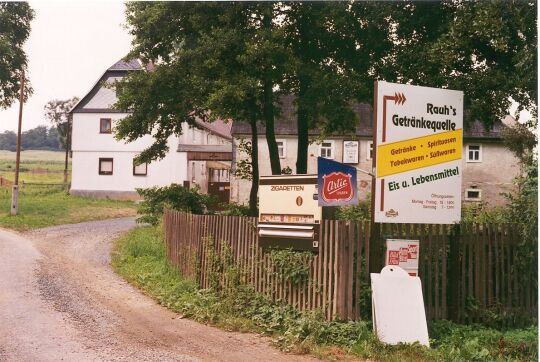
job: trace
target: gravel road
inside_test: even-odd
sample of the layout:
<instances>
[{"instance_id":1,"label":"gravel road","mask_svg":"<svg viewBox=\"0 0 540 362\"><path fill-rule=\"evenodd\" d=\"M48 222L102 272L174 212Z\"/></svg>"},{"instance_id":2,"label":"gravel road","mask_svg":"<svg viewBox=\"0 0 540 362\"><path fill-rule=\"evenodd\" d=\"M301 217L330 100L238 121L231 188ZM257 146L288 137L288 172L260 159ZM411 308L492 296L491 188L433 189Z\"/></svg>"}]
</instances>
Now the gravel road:
<instances>
[{"instance_id":1,"label":"gravel road","mask_svg":"<svg viewBox=\"0 0 540 362\"><path fill-rule=\"evenodd\" d=\"M284 354L270 346L267 339L256 335L227 332L184 319L160 306L118 277L110 267L111 240L134 226L133 217L46 228L23 234L0 230L0 254L2 258L0 265L0 361L178 361L309 361L309 357Z\"/></svg>"}]
</instances>

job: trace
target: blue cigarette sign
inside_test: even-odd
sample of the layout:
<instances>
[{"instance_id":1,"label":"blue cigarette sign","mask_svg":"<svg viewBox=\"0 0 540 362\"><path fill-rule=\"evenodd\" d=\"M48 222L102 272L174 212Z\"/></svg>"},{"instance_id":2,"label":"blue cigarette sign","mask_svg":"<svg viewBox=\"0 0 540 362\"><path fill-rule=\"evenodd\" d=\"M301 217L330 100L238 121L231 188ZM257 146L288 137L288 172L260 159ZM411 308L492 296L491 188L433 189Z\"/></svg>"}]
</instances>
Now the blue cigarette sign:
<instances>
[{"instance_id":1,"label":"blue cigarette sign","mask_svg":"<svg viewBox=\"0 0 540 362\"><path fill-rule=\"evenodd\" d=\"M319 206L335 206L354 205L358 204L357 185L357 172L356 168L334 161L320 157L318 157L318 202Z\"/></svg>"}]
</instances>

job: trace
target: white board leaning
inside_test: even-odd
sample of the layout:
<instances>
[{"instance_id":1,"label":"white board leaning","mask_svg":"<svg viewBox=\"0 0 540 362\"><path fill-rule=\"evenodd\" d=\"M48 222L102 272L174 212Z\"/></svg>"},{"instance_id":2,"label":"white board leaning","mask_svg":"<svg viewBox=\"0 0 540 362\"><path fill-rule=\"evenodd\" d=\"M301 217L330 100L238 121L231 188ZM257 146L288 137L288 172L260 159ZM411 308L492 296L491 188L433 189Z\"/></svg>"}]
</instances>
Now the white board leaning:
<instances>
[{"instance_id":1,"label":"white board leaning","mask_svg":"<svg viewBox=\"0 0 540 362\"><path fill-rule=\"evenodd\" d=\"M463 132L463 92L459 91L399 84L378 81L375 87L376 130L375 134L376 168L374 221L386 223L417 223L450 224L459 222L461 217L462 152Z\"/></svg>"},{"instance_id":2,"label":"white board leaning","mask_svg":"<svg viewBox=\"0 0 540 362\"><path fill-rule=\"evenodd\" d=\"M388 344L411 343L417 342L429 347L429 339L420 278L409 276L405 270L397 266L385 266L380 274L371 272L372 301L373 327L380 341Z\"/></svg>"}]
</instances>

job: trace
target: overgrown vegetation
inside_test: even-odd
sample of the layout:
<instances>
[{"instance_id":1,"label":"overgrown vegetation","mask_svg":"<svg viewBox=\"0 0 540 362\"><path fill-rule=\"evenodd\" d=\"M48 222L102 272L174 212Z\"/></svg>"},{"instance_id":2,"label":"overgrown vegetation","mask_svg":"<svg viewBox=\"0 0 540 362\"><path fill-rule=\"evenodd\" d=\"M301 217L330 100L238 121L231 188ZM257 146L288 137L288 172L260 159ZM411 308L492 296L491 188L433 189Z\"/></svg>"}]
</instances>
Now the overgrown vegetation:
<instances>
[{"instance_id":1,"label":"overgrown vegetation","mask_svg":"<svg viewBox=\"0 0 540 362\"><path fill-rule=\"evenodd\" d=\"M529 361L537 360L537 327L533 326L529 328L501 331L476 325L459 325L444 321L430 323L431 349L416 345L387 346L379 343L372 332L371 323L367 321L347 322L325 320L320 312L316 311L300 313L290 306L273 302L267 298L255 292L250 286L232 281L239 278L230 278L227 286L217 277L213 289L199 291L193 282L182 278L166 259L162 230L158 227L138 227L117 240L113 254L113 266L121 275L153 297L161 304L183 315L200 322L214 325L228 330L257 332L272 336L275 344L283 350L298 353L311 353L327 359L366 358L377 360L408 361L465 361L504 360ZM231 263L224 259L214 255L213 262L217 268L224 268ZM234 270L228 270L228 276L234 275Z\"/></svg>"},{"instance_id":2,"label":"overgrown vegetation","mask_svg":"<svg viewBox=\"0 0 540 362\"><path fill-rule=\"evenodd\" d=\"M309 261L312 256L312 252L301 252L290 249L284 249L280 250L276 249L270 251L270 258L273 264L276 268L276 270L270 272L274 273L278 277L294 285L297 285L307 281L309 276Z\"/></svg>"},{"instance_id":3,"label":"overgrown vegetation","mask_svg":"<svg viewBox=\"0 0 540 362\"><path fill-rule=\"evenodd\" d=\"M202 214L206 212L210 206L216 203L215 198L210 195L200 193L198 187L187 188L177 184L171 184L170 186L162 187L155 187L144 189L137 189L137 193L145 199L141 203L137 213L140 215L137 221L141 223L148 223L152 225L157 225L163 213L163 209L166 207L174 210L190 212L196 214Z\"/></svg>"}]
</instances>

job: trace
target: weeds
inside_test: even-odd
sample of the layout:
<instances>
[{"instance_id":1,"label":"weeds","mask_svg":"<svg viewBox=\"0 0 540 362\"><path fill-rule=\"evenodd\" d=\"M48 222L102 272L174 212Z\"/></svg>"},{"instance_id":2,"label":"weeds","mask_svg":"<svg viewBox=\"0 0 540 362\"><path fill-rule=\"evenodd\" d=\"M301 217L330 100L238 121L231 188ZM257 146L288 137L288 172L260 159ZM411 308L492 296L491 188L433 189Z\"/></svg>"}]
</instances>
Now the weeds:
<instances>
[{"instance_id":1,"label":"weeds","mask_svg":"<svg viewBox=\"0 0 540 362\"><path fill-rule=\"evenodd\" d=\"M326 359L364 358L376 360L401 361L469 361L502 360L529 361L538 360L537 327L511 330L505 332L476 325L458 325L444 320L430 323L431 349L416 344L392 346L381 344L373 334L371 323L366 321L347 322L343 321L326 321L320 311L300 312L288 305L273 302L268 298L255 292L251 286L238 282L232 271L226 285L217 277L213 289L201 290L191 281L183 279L175 269L167 263L162 232L158 227L139 227L117 240L113 254L113 265L120 274L153 297L161 304L196 321L211 324L228 330L256 332L271 336L276 346L283 350L298 353L311 353ZM223 254L212 256L216 271L231 264L225 249Z\"/></svg>"}]
</instances>

